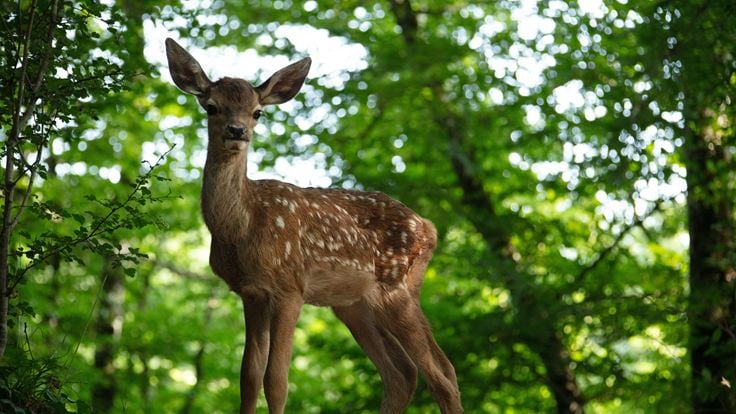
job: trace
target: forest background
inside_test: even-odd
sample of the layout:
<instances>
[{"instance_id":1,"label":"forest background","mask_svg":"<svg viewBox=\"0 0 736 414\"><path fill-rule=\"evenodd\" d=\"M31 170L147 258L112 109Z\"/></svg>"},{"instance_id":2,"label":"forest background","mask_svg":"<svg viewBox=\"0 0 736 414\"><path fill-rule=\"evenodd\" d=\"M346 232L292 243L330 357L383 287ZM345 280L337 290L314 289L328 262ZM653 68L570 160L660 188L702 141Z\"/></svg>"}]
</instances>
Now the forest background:
<instances>
[{"instance_id":1,"label":"forest background","mask_svg":"<svg viewBox=\"0 0 736 414\"><path fill-rule=\"evenodd\" d=\"M263 0L115 1L21 0L0 5L0 131L3 199L0 262L0 412L228 413L236 411L243 330L241 303L207 268L208 236L199 214L200 179L206 145L206 113L171 84L162 57L164 35L178 38L211 74L243 77L257 83L288 62L310 54L315 62L305 87L293 103L268 109L249 154L250 177L277 177L297 184L380 190L404 202L439 227L439 246L427 274L421 300L438 340L455 365L468 413L720 413L736 413L736 251L734 247L736 34L736 7L731 0L665 1L464 1L458 0L320 1ZM301 413L373 413L379 409L381 385L376 371L328 309L307 308L296 332L287 411ZM421 382L409 413L435 412L428 392Z\"/></svg>"}]
</instances>

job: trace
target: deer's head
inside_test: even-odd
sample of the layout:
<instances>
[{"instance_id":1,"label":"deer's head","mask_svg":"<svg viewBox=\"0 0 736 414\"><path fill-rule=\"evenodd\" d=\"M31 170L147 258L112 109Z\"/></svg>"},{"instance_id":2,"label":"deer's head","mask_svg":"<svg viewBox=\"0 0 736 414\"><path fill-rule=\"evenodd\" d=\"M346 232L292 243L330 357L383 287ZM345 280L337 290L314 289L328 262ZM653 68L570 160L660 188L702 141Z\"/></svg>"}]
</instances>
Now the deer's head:
<instances>
[{"instance_id":1,"label":"deer's head","mask_svg":"<svg viewBox=\"0 0 736 414\"><path fill-rule=\"evenodd\" d=\"M215 82L210 81L197 61L174 40L167 38L165 43L170 73L175 83L182 91L195 95L201 106L208 112L208 125L210 149L243 150L252 139L254 126L261 115L261 108L266 105L283 103L294 97L302 86L310 67L311 61L308 57L282 68L261 85L255 87L243 79L225 77Z\"/></svg>"}]
</instances>

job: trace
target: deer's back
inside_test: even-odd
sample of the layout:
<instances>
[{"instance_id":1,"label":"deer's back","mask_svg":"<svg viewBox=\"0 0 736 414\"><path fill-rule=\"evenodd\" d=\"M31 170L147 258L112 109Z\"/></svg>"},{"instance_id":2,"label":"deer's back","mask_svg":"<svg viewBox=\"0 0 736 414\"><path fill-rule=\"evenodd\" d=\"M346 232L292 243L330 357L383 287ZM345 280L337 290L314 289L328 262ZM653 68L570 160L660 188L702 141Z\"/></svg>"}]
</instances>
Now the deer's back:
<instances>
[{"instance_id":1,"label":"deer's back","mask_svg":"<svg viewBox=\"0 0 736 414\"><path fill-rule=\"evenodd\" d=\"M341 291L346 297L344 302L350 302L355 295L378 284L385 288L401 284L409 269L417 257L431 252L436 242L436 234L432 224L401 203L380 192L367 192L339 189L301 188L274 180L252 181L250 187L254 196L252 220L249 224L247 240L237 243L239 251L235 253L241 277L239 289L229 282L236 292L257 283L260 287L267 278L272 295L296 289L306 296L317 291L330 291L329 297L339 301ZM321 303L317 297L314 302L318 304L335 305L335 303Z\"/></svg>"}]
</instances>

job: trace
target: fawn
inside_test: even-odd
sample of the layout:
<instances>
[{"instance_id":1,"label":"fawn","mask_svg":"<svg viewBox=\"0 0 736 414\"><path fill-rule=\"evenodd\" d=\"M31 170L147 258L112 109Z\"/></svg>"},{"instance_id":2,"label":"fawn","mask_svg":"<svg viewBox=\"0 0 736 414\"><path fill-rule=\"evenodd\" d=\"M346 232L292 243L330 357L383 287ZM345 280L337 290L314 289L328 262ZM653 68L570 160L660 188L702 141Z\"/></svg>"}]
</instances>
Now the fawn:
<instances>
[{"instance_id":1,"label":"fawn","mask_svg":"<svg viewBox=\"0 0 736 414\"><path fill-rule=\"evenodd\" d=\"M418 367L443 413L463 413L454 367L437 344L419 304L420 285L436 244L436 231L432 223L383 193L337 189L303 188L274 180L251 180L246 177L247 150L263 106L283 103L293 98L302 86L312 62L309 57L282 68L256 88L245 80L226 77L214 82L208 79L198 62L173 39L165 39L170 75L181 90L195 96L208 115L208 144L201 199L201 211L211 235L210 266L243 299L246 341L240 377L241 414L255 412L258 394L263 386L270 413L283 413L287 396L288 375L294 330L303 303L331 307L378 369L383 382L381 413L402 413L409 405L416 386Z\"/></svg>"}]
</instances>

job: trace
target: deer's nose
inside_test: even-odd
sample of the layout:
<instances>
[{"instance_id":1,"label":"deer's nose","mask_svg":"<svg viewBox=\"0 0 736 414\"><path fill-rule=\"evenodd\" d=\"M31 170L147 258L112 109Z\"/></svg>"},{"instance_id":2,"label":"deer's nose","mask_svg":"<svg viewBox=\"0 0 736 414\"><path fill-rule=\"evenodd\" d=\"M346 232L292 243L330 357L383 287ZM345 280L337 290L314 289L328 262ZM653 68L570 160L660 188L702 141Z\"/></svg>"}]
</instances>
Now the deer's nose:
<instances>
[{"instance_id":1,"label":"deer's nose","mask_svg":"<svg viewBox=\"0 0 736 414\"><path fill-rule=\"evenodd\" d=\"M245 132L245 128L243 126L236 124L231 124L226 126L226 128L231 137L235 139L241 139L243 136Z\"/></svg>"}]
</instances>

